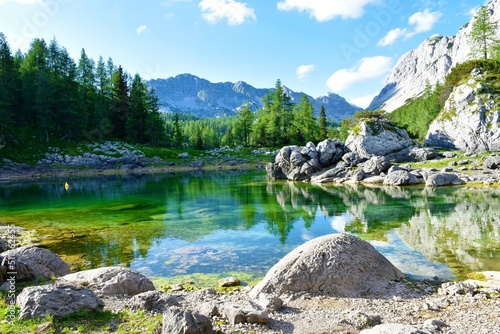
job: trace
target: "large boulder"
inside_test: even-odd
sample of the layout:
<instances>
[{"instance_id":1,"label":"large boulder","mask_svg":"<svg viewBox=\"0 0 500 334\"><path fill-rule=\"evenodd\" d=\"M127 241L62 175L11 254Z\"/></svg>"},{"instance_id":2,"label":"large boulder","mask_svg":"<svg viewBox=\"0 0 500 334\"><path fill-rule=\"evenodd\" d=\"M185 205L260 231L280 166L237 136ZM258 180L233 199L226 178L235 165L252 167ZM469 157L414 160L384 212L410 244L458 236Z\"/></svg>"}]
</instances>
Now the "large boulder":
<instances>
[{"instance_id":1,"label":"large boulder","mask_svg":"<svg viewBox=\"0 0 500 334\"><path fill-rule=\"evenodd\" d=\"M476 69L472 73L472 77L469 81L454 88L448 99L445 103L443 110L431 124L424 143L429 146L436 146L450 148L470 153L480 153L490 151L500 151L500 113L498 106L500 100L497 94L491 94L489 88L483 85L481 71Z\"/></svg>"},{"instance_id":2,"label":"large boulder","mask_svg":"<svg viewBox=\"0 0 500 334\"><path fill-rule=\"evenodd\" d=\"M324 167L333 166L337 164L342 158L344 154L348 152L345 147L344 143L343 143L338 140L326 139L318 144L317 149L319 156L319 160L320 164Z\"/></svg>"},{"instance_id":3,"label":"large boulder","mask_svg":"<svg viewBox=\"0 0 500 334\"><path fill-rule=\"evenodd\" d=\"M176 307L171 307L166 310L163 316L163 321L162 334L200 334L213 333L213 327L210 319L207 317L195 311L186 310Z\"/></svg>"},{"instance_id":4,"label":"large boulder","mask_svg":"<svg viewBox=\"0 0 500 334\"><path fill-rule=\"evenodd\" d=\"M386 287L390 281L401 279L405 276L371 245L355 236L347 234L336 234L316 238L300 246L289 253L268 271L264 279L260 282L250 291L250 295L254 300L258 300L260 294L267 294L275 296L279 296L292 292L308 292L343 297L351 297L367 295L380 291Z\"/></svg>"},{"instance_id":5,"label":"large boulder","mask_svg":"<svg viewBox=\"0 0 500 334\"><path fill-rule=\"evenodd\" d=\"M411 147L416 146L416 143L410 139L406 131L389 125L379 124L383 121L361 121L351 130L350 134L346 140L345 144L350 151L362 158L369 158L373 156L387 156L405 150L407 150Z\"/></svg>"},{"instance_id":6,"label":"large boulder","mask_svg":"<svg viewBox=\"0 0 500 334\"><path fill-rule=\"evenodd\" d=\"M374 156L365 162L363 168L363 172L367 174L378 175L379 175L388 171L391 166L391 164L387 157L381 156Z\"/></svg>"},{"instance_id":7,"label":"large boulder","mask_svg":"<svg viewBox=\"0 0 500 334\"><path fill-rule=\"evenodd\" d=\"M3 252L0 256L2 259L2 266L8 266L9 262L9 259L15 259L16 280L20 282L27 282L42 278L50 279L54 276L59 277L70 273L69 265L64 262L58 255L46 249L32 246L28 247L21 247Z\"/></svg>"},{"instance_id":8,"label":"large boulder","mask_svg":"<svg viewBox=\"0 0 500 334\"><path fill-rule=\"evenodd\" d=\"M145 276L138 272L128 268L120 267L104 267L95 269L83 271L67 275L62 277L61 280L72 284L83 285L95 292L98 296L109 295L124 295L133 296L145 292L155 290L153 283Z\"/></svg>"},{"instance_id":9,"label":"large boulder","mask_svg":"<svg viewBox=\"0 0 500 334\"><path fill-rule=\"evenodd\" d=\"M485 169L492 169L490 170L500 169L500 156L491 156L487 158L486 159L484 162L483 167Z\"/></svg>"},{"instance_id":10,"label":"large boulder","mask_svg":"<svg viewBox=\"0 0 500 334\"><path fill-rule=\"evenodd\" d=\"M400 169L388 173L384 180L384 185L393 186L399 186L410 185L424 182L423 178L419 178L414 174L406 170Z\"/></svg>"},{"instance_id":11,"label":"large boulder","mask_svg":"<svg viewBox=\"0 0 500 334\"><path fill-rule=\"evenodd\" d=\"M62 317L83 310L87 310L92 311L103 307L104 303L93 292L86 288L63 284L52 284L48 285L38 286L24 288L17 298L17 303L20 309L19 320L43 317L46 315L52 315L56 317Z\"/></svg>"},{"instance_id":12,"label":"large boulder","mask_svg":"<svg viewBox=\"0 0 500 334\"><path fill-rule=\"evenodd\" d=\"M429 175L426 181L425 185L428 187L435 187L453 185L460 185L465 183L465 181L459 178L458 175L451 173L435 173L430 175Z\"/></svg>"}]
</instances>

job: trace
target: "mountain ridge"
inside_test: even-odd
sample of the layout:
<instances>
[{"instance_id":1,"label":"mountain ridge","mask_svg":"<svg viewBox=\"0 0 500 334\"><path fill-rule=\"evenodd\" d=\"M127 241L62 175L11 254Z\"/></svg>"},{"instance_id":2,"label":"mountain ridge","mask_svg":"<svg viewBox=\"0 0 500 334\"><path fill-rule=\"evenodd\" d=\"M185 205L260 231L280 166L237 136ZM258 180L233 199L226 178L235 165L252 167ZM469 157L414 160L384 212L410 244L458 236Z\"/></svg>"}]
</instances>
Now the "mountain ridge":
<instances>
[{"instance_id":1,"label":"mountain ridge","mask_svg":"<svg viewBox=\"0 0 500 334\"><path fill-rule=\"evenodd\" d=\"M424 91L427 84L434 86L439 82L443 83L447 74L458 64L474 58L471 55L471 46L468 37L475 19L473 18L467 23L461 27L455 36L444 36L436 34L423 41L417 48L410 51L401 56L395 66L391 69L390 73L386 79L385 86L381 91L372 101L367 109L371 110L380 109L390 112L405 104L407 100L418 96ZM500 0L492 0L487 6L493 21L500 22Z\"/></svg>"},{"instance_id":2,"label":"mountain ridge","mask_svg":"<svg viewBox=\"0 0 500 334\"><path fill-rule=\"evenodd\" d=\"M185 73L165 79L154 79L146 81L146 86L154 88L159 99L162 110L168 112L182 112L204 117L215 117L236 115L239 108L245 104L250 104L252 110L257 110L263 105L262 98L274 88L256 88L244 81L212 83L208 80L189 73ZM285 91L295 103L300 103L301 96L305 94L313 105L316 115L318 115L322 103L325 108L327 118L339 121L345 118L353 116L355 112L363 109L349 103L342 97L333 93L329 93L315 99L306 93L296 92L284 86Z\"/></svg>"}]
</instances>

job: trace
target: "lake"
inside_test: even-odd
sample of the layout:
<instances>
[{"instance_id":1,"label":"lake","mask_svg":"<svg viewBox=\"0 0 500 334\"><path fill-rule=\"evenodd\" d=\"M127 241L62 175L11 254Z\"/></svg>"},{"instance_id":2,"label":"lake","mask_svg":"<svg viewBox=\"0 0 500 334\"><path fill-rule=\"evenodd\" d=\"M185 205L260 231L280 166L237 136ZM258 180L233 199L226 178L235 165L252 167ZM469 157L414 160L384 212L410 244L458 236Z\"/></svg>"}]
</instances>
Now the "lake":
<instances>
[{"instance_id":1,"label":"lake","mask_svg":"<svg viewBox=\"0 0 500 334\"><path fill-rule=\"evenodd\" d=\"M115 265L124 265L150 276L178 280L190 279L202 285L205 280L237 275L247 282L254 282L263 277L268 270L287 253L304 242L326 234L345 232L354 234L370 242L403 272L419 278L437 276L444 279L462 277L471 271L500 270L500 188L449 187L437 189L318 185L280 181L268 183L264 172L240 172L234 171L198 172L178 174L120 175L21 181L0 184L0 221L40 231L42 245L58 254L76 270Z\"/></svg>"}]
</instances>

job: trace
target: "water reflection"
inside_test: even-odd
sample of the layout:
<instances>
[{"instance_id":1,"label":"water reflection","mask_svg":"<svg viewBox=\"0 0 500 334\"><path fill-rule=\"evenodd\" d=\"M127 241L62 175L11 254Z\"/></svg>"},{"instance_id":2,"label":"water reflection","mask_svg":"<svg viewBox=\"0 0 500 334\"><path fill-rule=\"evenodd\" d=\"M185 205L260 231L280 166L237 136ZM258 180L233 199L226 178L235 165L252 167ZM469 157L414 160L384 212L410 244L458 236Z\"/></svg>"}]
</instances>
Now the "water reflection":
<instances>
[{"instance_id":1,"label":"water reflection","mask_svg":"<svg viewBox=\"0 0 500 334\"><path fill-rule=\"evenodd\" d=\"M321 186L299 183L279 182L267 183L262 173L214 173L110 176L4 184L0 185L0 221L38 229L48 237L42 240L42 244L81 268L120 264L139 269L149 275L172 276L194 273L250 272L261 276L287 252L308 240L329 233L350 232L370 241L403 271L415 275L449 277L475 270L500 270L500 188L440 188L436 189L347 186ZM69 190L64 189L64 182L71 184Z\"/></svg>"}]
</instances>

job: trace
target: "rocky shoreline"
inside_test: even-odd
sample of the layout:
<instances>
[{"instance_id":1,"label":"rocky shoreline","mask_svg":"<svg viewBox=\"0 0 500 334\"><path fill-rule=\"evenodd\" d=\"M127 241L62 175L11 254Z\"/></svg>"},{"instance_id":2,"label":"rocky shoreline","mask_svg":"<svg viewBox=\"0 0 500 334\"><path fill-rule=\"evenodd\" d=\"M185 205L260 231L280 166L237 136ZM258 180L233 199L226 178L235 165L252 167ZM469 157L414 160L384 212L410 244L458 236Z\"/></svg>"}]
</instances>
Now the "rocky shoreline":
<instances>
[{"instance_id":1,"label":"rocky shoreline","mask_svg":"<svg viewBox=\"0 0 500 334\"><path fill-rule=\"evenodd\" d=\"M13 161L3 158L0 164L0 182L4 182L14 180L53 177L80 176L107 175L136 173L141 174L169 172L183 172L197 170L245 169L264 169L264 163L252 163L242 158L231 156L235 153L239 152L240 148L231 148L225 147L205 152L204 157L192 157L186 152L180 153L177 158L168 161L157 156L149 158L141 151L128 144L117 142L105 142L100 144L90 144L84 150L91 151L75 155L68 155L58 148L49 148L49 152L45 153L43 158L33 165ZM271 156L270 150L253 150L252 156Z\"/></svg>"},{"instance_id":2,"label":"rocky shoreline","mask_svg":"<svg viewBox=\"0 0 500 334\"><path fill-rule=\"evenodd\" d=\"M321 237L307 242L287 255L272 268L261 282L254 287L241 287L238 278L229 278L220 282L220 286L235 286L224 292L217 287L191 291L185 290L182 284L174 286L167 292L157 290L149 278L136 271L122 267L107 267L71 273L68 266L55 254L45 249L27 245L9 250L9 242L2 243L1 267L3 286L8 299L12 284L7 273L9 260L15 255L17 276L16 284L45 279L45 284L26 287L16 294L20 320L44 317L51 313L55 319L83 310L106 310L117 313L127 310L131 312L143 312L152 319L160 314L162 321L152 333L299 333L303 334L332 333L407 333L436 334L497 333L500 329L500 272L476 273L472 279L461 282L442 282L437 279L417 280L407 278L369 244L351 235L341 234ZM27 231L17 227L0 226L0 239L12 232L17 236ZM43 323L38 326L37 333L53 330L53 324Z\"/></svg>"}]
</instances>

